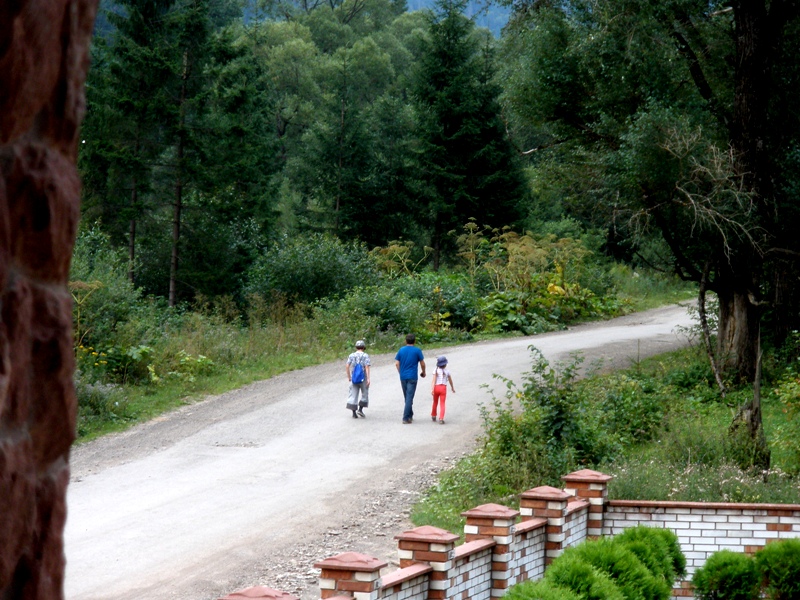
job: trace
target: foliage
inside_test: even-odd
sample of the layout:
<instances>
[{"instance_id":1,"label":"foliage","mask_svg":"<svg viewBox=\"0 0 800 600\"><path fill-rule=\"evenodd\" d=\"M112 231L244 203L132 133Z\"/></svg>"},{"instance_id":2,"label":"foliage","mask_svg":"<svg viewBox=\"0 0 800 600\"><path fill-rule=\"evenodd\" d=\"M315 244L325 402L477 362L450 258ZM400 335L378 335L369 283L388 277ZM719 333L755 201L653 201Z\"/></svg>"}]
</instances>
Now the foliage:
<instances>
[{"instance_id":1,"label":"foliage","mask_svg":"<svg viewBox=\"0 0 800 600\"><path fill-rule=\"evenodd\" d=\"M768 471L741 468L730 461L734 451L726 427L731 410L717 393L708 372L707 359L694 348L641 362L626 371L578 380L574 376L581 371L579 360L551 368L535 356L531 374L519 385L500 379L506 398L495 399L482 408L485 429L477 452L445 473L414 509L413 519L416 524L437 524L455 530L459 523L457 515L466 508L489 502L513 504L519 491L542 485L560 485L560 476L577 468L588 467L610 474L609 493L611 498L654 500L736 502L798 503L800 482L785 471L794 465L792 455L777 455L776 467ZM768 396L762 401L769 432L786 421L775 400ZM734 407L738 402L737 394L748 394L748 389L734 390L727 397Z\"/></svg>"},{"instance_id":2,"label":"foliage","mask_svg":"<svg viewBox=\"0 0 800 600\"><path fill-rule=\"evenodd\" d=\"M611 578L606 573L583 560L569 549L551 564L546 572L545 579L555 586L570 589L581 597L587 600L634 600L635 598L627 598Z\"/></svg>"},{"instance_id":3,"label":"foliage","mask_svg":"<svg viewBox=\"0 0 800 600\"><path fill-rule=\"evenodd\" d=\"M341 322L364 323L374 322L378 331L393 331L397 335L424 330L425 305L403 293L384 286L367 285L357 287L351 290L340 299L332 299L320 303L317 313L318 318L337 320Z\"/></svg>"},{"instance_id":4,"label":"foliage","mask_svg":"<svg viewBox=\"0 0 800 600\"><path fill-rule=\"evenodd\" d=\"M666 600L671 597L672 587L668 582L658 577L639 559L635 553L622 544L613 539L606 539L602 538L592 543L584 543L575 547L574 552L577 557L608 575L617 586L625 598L631 599L654 600Z\"/></svg>"},{"instance_id":5,"label":"foliage","mask_svg":"<svg viewBox=\"0 0 800 600\"><path fill-rule=\"evenodd\" d=\"M784 375L777 383L773 392L782 405L783 412L786 416L785 420L779 427L777 431L777 442L792 459L789 464L791 473L796 475L800 473L800 376L797 372L797 362L795 361L786 371Z\"/></svg>"},{"instance_id":6,"label":"foliage","mask_svg":"<svg viewBox=\"0 0 800 600\"><path fill-rule=\"evenodd\" d=\"M115 384L95 382L88 382L86 378L81 371L76 371L74 379L76 395L78 404L78 412L77 435L81 437L89 432L93 423L102 422L110 422L121 423L131 419L126 399L122 389Z\"/></svg>"},{"instance_id":7,"label":"foliage","mask_svg":"<svg viewBox=\"0 0 800 600\"><path fill-rule=\"evenodd\" d=\"M284 295L289 301L309 303L327 297L342 294L357 286L372 283L378 278L375 264L364 246L355 242L345 243L332 236L316 233L283 239L281 244L275 244L256 260L248 275L248 292L267 296L274 292Z\"/></svg>"},{"instance_id":8,"label":"foliage","mask_svg":"<svg viewBox=\"0 0 800 600\"><path fill-rule=\"evenodd\" d=\"M613 256L678 272L684 279L704 283L722 299L720 348L726 365L751 381L754 374L757 323L765 311L770 317L761 324L762 337L781 339L796 320L794 283L783 283L784 277L796 272L796 263L775 257L796 245L785 225L796 218L796 140L800 125L797 111L789 108L799 74L796 63L799 10L781 2L767 6L669 1L578 0L521 7L503 35L500 67L505 84L503 98L511 135L532 158L530 170L533 193L531 220L575 219L586 228L606 230L606 248ZM769 309L736 312L731 308L749 294L769 300ZM760 119L752 120L739 106L761 106ZM752 43L766 35L770 44Z\"/></svg>"},{"instance_id":9,"label":"foliage","mask_svg":"<svg viewBox=\"0 0 800 600\"><path fill-rule=\"evenodd\" d=\"M470 220L456 240L459 248L459 253L471 282L488 293L481 302L481 313L472 320L476 326L488 331L522 331L525 335L555 330L567 323L577 320L609 316L620 313L621 306L608 296L597 296L575 280L583 279L585 274L601 270L599 265L591 260L592 253L579 241L550 235L536 238L530 234L520 235L508 229L500 230L478 227L474 220Z\"/></svg>"},{"instance_id":10,"label":"foliage","mask_svg":"<svg viewBox=\"0 0 800 600\"><path fill-rule=\"evenodd\" d=\"M756 553L755 558L757 569L762 578L764 596L771 600L791 600L800 597L800 540L794 539L786 539L770 543Z\"/></svg>"},{"instance_id":11,"label":"foliage","mask_svg":"<svg viewBox=\"0 0 800 600\"><path fill-rule=\"evenodd\" d=\"M496 227L515 224L521 215L520 205L525 195L521 166L505 137L498 100L500 89L493 77L495 69L492 39L475 30L475 24L463 14L466 4L465 0L437 0L434 11L428 17L428 34L423 42L422 52L412 78L412 96L416 112L417 162L422 181L423 213L428 220L435 269L439 268L443 252L453 244L448 234L470 217Z\"/></svg>"},{"instance_id":12,"label":"foliage","mask_svg":"<svg viewBox=\"0 0 800 600\"><path fill-rule=\"evenodd\" d=\"M676 580L686 575L686 559L681 550L677 535L669 529L663 528L653 528L640 525L635 527L630 527L614 537L614 541L628 549L636 555L655 577L662 578L671 587Z\"/></svg>"},{"instance_id":13,"label":"foliage","mask_svg":"<svg viewBox=\"0 0 800 600\"><path fill-rule=\"evenodd\" d=\"M127 266L124 258L112 246L108 235L95 223L81 226L74 248L70 274L70 288L73 298L74 333L76 345L89 345L104 342L113 336L121 324L133 317L141 300L141 292L132 286L127 278Z\"/></svg>"},{"instance_id":14,"label":"foliage","mask_svg":"<svg viewBox=\"0 0 800 600\"><path fill-rule=\"evenodd\" d=\"M585 599L666 600L671 596L675 573L684 573L669 565L667 573L665 562L673 562L677 565L686 565L676 539L666 539L662 531L638 526L632 534L583 542L567 549L548 567L543 579L536 583L527 582L513 587L509 590L509 596L518 600L552 599L557 600L579 597ZM655 558L646 562L639 559L639 554ZM672 551L677 553L673 560Z\"/></svg>"},{"instance_id":15,"label":"foliage","mask_svg":"<svg viewBox=\"0 0 800 600\"><path fill-rule=\"evenodd\" d=\"M702 600L754 600L760 597L759 590L759 575L753 557L727 550L720 550L709 556L704 565L694 573L692 580L696 597Z\"/></svg>"},{"instance_id":16,"label":"foliage","mask_svg":"<svg viewBox=\"0 0 800 600\"><path fill-rule=\"evenodd\" d=\"M562 587L558 587L546 579L541 579L535 582L529 581L515 585L510 588L505 596L510 600L578 600L582 597L577 593L569 589Z\"/></svg>"}]
</instances>

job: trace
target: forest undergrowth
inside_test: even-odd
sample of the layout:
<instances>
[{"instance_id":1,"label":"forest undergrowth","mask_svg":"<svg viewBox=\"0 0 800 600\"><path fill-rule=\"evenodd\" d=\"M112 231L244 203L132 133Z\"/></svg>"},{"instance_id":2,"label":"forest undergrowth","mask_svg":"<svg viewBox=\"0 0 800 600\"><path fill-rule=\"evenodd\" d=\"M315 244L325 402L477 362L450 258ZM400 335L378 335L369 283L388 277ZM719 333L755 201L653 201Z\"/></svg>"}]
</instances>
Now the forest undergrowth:
<instances>
[{"instance_id":1,"label":"forest undergrowth","mask_svg":"<svg viewBox=\"0 0 800 600\"><path fill-rule=\"evenodd\" d=\"M570 323L605 318L686 298L691 290L670 277L633 269L598 257L583 240L485 230L468 223L458 240L461 262L435 272L422 267L427 251L399 242L373 249L318 234L301 236L270 248L248 273L240 296L196 297L194 302L170 309L163 298L145 296L127 280L127 258L112 250L108 238L95 227L85 227L76 244L70 285L73 297L79 409L78 439L85 440L126 427L206 395L219 393L287 371L344 358L358 339L366 340L372 353L393 351L408 332L415 332L420 343L428 346L468 342L492 337L527 335L560 329Z\"/></svg>"},{"instance_id":2,"label":"forest undergrowth","mask_svg":"<svg viewBox=\"0 0 800 600\"><path fill-rule=\"evenodd\" d=\"M785 356L765 361L765 386L762 399L764 426L771 453L770 469L755 466L748 440L729 428L738 408L752 396L752 386L733 386L724 398L719 394L705 351L696 346L647 359L626 370L579 379L575 376L582 360L578 354L568 362L551 366L532 345L532 370L519 382L500 380L504 389L483 407L483 433L478 450L441 476L440 481L415 508L411 518L417 525L430 524L455 532L464 530L460 512L491 501L518 508L520 492L542 485L563 487L562 475L587 467L613 476L608 490L611 499L775 503L800 503L800 429L796 419L800 405L796 366L785 368ZM795 337L779 354L793 354L790 365L797 365L800 348Z\"/></svg>"}]
</instances>

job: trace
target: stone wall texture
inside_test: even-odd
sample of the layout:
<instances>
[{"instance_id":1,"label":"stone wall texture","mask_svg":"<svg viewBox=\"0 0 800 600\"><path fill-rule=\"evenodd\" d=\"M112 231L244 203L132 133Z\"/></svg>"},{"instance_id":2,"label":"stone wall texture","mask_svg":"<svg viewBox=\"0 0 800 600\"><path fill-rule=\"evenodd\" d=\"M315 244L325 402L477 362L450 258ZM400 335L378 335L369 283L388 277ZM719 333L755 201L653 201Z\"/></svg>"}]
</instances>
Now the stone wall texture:
<instances>
[{"instance_id":1,"label":"stone wall texture","mask_svg":"<svg viewBox=\"0 0 800 600\"><path fill-rule=\"evenodd\" d=\"M72 380L74 365L70 295L67 288L70 261L79 214L80 187L76 167L78 129L84 113L84 85L97 0L0 0L0 599L63 599L65 499L69 475L69 450L75 434L76 402Z\"/></svg>"}]
</instances>

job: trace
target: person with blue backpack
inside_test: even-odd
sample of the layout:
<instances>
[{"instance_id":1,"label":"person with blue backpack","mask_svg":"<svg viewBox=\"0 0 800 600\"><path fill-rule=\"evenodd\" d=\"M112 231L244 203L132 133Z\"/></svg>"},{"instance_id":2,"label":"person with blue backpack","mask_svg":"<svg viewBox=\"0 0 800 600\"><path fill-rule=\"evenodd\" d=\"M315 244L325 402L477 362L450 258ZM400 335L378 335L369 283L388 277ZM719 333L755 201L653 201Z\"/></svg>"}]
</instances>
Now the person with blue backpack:
<instances>
[{"instance_id":1,"label":"person with blue backpack","mask_svg":"<svg viewBox=\"0 0 800 600\"><path fill-rule=\"evenodd\" d=\"M348 401L346 405L347 409L352 410L352 417L356 419L359 417L366 418L363 409L368 407L369 401L370 369L370 357L365 351L366 345L363 340L358 340L355 345L356 351L349 355L346 364L346 371L348 379L350 383ZM359 400L359 393L361 397Z\"/></svg>"}]
</instances>

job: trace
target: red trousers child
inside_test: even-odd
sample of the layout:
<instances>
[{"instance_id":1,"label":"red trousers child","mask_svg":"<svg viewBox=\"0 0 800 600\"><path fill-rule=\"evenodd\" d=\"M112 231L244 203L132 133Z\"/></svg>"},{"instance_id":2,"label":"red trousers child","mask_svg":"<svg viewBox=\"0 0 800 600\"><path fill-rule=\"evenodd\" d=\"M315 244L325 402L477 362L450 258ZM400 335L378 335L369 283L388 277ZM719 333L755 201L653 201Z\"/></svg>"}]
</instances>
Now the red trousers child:
<instances>
[{"instance_id":1,"label":"red trousers child","mask_svg":"<svg viewBox=\"0 0 800 600\"><path fill-rule=\"evenodd\" d=\"M438 418L440 423L444 423L445 412L446 406L447 386L445 383L440 385L435 385L433 389L433 400L431 416L433 421L437 419L437 407L438 405Z\"/></svg>"}]
</instances>

